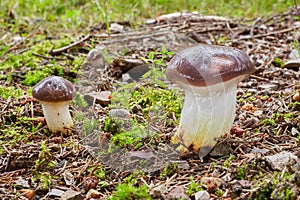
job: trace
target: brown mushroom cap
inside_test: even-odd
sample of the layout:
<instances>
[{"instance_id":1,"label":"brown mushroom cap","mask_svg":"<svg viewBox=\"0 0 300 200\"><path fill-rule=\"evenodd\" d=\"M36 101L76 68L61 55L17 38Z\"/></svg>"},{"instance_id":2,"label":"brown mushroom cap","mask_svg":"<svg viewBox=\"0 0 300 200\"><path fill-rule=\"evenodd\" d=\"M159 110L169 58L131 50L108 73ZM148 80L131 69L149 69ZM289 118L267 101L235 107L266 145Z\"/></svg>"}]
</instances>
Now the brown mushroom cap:
<instances>
[{"instance_id":1,"label":"brown mushroom cap","mask_svg":"<svg viewBox=\"0 0 300 200\"><path fill-rule=\"evenodd\" d=\"M193 86L203 87L212 85L231 80L240 76L241 80L249 76L255 70L254 66L251 62L247 54L237 49L230 47L221 46L213 45L199 45L185 49L178 54L174 56L168 65L166 72L167 78L172 82L180 84L189 84Z\"/></svg>"},{"instance_id":2,"label":"brown mushroom cap","mask_svg":"<svg viewBox=\"0 0 300 200\"><path fill-rule=\"evenodd\" d=\"M60 77L56 76L51 76L42 80L34 86L32 93L32 96L40 101L51 102L69 101L73 99L76 93L75 88L71 82Z\"/></svg>"}]
</instances>

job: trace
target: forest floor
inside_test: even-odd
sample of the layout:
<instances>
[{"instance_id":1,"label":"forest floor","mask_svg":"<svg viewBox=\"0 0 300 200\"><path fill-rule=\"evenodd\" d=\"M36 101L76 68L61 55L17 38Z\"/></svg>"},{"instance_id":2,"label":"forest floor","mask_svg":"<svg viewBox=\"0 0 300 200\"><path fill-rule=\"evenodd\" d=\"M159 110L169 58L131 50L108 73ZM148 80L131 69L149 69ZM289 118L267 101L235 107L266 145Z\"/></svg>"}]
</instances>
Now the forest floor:
<instances>
[{"instance_id":1,"label":"forest floor","mask_svg":"<svg viewBox=\"0 0 300 200\"><path fill-rule=\"evenodd\" d=\"M58 39L39 27L25 37L9 37L9 48L2 50L0 62L0 127L1 131L0 164L1 177L0 182L0 199L191 199L202 199L197 195L212 199L300 199L300 104L299 100L300 82L300 57L299 53L300 31L299 10L293 8L288 12L267 18L258 18L251 20L235 20L214 16L203 16L193 13L169 14L147 21L144 25L133 27L127 22L107 24L101 24L90 28L90 33L74 39L62 36ZM235 120L230 134L220 139L215 149L201 161L196 154L181 156L170 141L178 126L184 96L180 89L169 83L165 77L164 68L175 52L200 43L222 45L235 47L246 52L256 67L256 71L246 80L239 84L237 95L237 107ZM31 96L32 86L49 75L62 76L75 84L78 93L70 106L75 125L71 135L66 136L49 133L39 102ZM91 49L97 48L100 53L100 65L95 67L86 57Z\"/></svg>"}]
</instances>

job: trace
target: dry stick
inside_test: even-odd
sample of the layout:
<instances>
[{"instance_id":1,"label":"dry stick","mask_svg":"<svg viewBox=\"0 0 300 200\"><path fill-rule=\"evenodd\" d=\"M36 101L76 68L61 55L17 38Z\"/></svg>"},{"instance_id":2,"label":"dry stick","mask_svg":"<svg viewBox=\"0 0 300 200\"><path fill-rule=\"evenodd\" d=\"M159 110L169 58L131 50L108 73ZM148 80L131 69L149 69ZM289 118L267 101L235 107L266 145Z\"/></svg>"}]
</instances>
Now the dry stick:
<instances>
[{"instance_id":1,"label":"dry stick","mask_svg":"<svg viewBox=\"0 0 300 200\"><path fill-rule=\"evenodd\" d=\"M154 36L167 35L165 34L172 32L169 30L165 31L152 34L144 35L133 35L134 37L125 38L112 40L113 41L105 41L101 42L102 45L109 44L117 43L119 42L123 43L129 41L134 41L141 40L147 38L149 38Z\"/></svg>"},{"instance_id":2,"label":"dry stick","mask_svg":"<svg viewBox=\"0 0 300 200\"><path fill-rule=\"evenodd\" d=\"M39 57L49 60L55 59L56 60L68 60L65 58L61 58L46 56L41 54L35 53L33 52L32 54L38 57Z\"/></svg>"},{"instance_id":3,"label":"dry stick","mask_svg":"<svg viewBox=\"0 0 300 200\"><path fill-rule=\"evenodd\" d=\"M260 20L261 22L261 18L258 18L255 20L254 21L251 28L250 33L250 34L253 39L254 33L253 35L254 29L257 25Z\"/></svg>"},{"instance_id":4,"label":"dry stick","mask_svg":"<svg viewBox=\"0 0 300 200\"><path fill-rule=\"evenodd\" d=\"M291 11L289 11L287 12L282 14L276 15L261 21L261 22L257 25L266 24L271 21L273 20L276 22L278 22L274 20L278 20L276 19L279 18L286 17L291 15ZM274 24L274 22L271 24L269 24L270 27L270 25Z\"/></svg>"},{"instance_id":5,"label":"dry stick","mask_svg":"<svg viewBox=\"0 0 300 200\"><path fill-rule=\"evenodd\" d=\"M277 31L267 33L259 35L256 35L251 38L257 38L264 37L277 34L284 33L288 32L293 31L300 28L300 26L297 26L293 27Z\"/></svg>"},{"instance_id":6,"label":"dry stick","mask_svg":"<svg viewBox=\"0 0 300 200\"><path fill-rule=\"evenodd\" d=\"M52 55L57 55L67 51L69 49L76 46L89 39L93 36L91 35L87 35L87 36L78 41L71 44L67 46L65 46L61 48L54 50L52 50L48 53Z\"/></svg>"},{"instance_id":7,"label":"dry stick","mask_svg":"<svg viewBox=\"0 0 300 200\"><path fill-rule=\"evenodd\" d=\"M19 45L20 45L25 41L28 39L37 32L40 26L39 24L36 29L25 37L24 39L10 47L6 52L4 52L0 58L5 56L7 54L16 49L18 49Z\"/></svg>"},{"instance_id":8,"label":"dry stick","mask_svg":"<svg viewBox=\"0 0 300 200\"><path fill-rule=\"evenodd\" d=\"M269 79L268 79L254 75L250 75L251 78L257 79L262 81L266 81L269 82Z\"/></svg>"}]
</instances>

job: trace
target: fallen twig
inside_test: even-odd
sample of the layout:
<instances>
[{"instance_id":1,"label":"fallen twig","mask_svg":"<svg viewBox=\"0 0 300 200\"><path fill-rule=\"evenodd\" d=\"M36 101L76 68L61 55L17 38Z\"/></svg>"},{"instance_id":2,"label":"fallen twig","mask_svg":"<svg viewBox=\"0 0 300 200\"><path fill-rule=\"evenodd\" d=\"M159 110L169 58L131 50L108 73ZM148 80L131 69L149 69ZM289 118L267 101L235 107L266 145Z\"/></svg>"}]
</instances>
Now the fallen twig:
<instances>
[{"instance_id":1,"label":"fallen twig","mask_svg":"<svg viewBox=\"0 0 300 200\"><path fill-rule=\"evenodd\" d=\"M91 35L87 35L87 36L78 41L73 43L69 45L55 50L52 50L48 53L53 56L56 55L60 54L67 51L69 49L73 47L77 46L83 42L91 38L93 36Z\"/></svg>"}]
</instances>

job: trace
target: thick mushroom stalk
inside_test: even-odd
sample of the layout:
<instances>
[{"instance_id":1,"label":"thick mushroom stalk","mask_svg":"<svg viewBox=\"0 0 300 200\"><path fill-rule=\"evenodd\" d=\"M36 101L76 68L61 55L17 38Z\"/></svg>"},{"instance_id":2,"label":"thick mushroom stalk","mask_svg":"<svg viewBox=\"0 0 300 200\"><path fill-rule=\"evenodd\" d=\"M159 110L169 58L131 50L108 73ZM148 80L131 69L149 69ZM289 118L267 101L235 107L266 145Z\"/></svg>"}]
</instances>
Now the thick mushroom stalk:
<instances>
[{"instance_id":1,"label":"thick mushroom stalk","mask_svg":"<svg viewBox=\"0 0 300 200\"><path fill-rule=\"evenodd\" d=\"M217 138L229 133L235 117L236 101L236 92L238 83L247 77L253 72L254 68L246 54L234 48L210 45L200 45L186 49L174 56L170 62L166 71L166 75L170 81L179 85L185 92L185 99L183 108L181 114L180 125L172 140L175 144L179 142L182 144L179 148L182 153L191 150L199 153L199 157L204 157L212 150L216 143Z\"/></svg>"},{"instance_id":2,"label":"thick mushroom stalk","mask_svg":"<svg viewBox=\"0 0 300 200\"><path fill-rule=\"evenodd\" d=\"M222 84L214 86L222 88L213 92L205 88L202 89L190 87L192 89L185 92L185 100L181 114L180 125L174 137L175 142L177 137L184 145L179 147L179 148L183 153L189 149L199 152L199 156L203 157L209 153L216 144L216 138L229 133L234 120L236 107L236 95L237 83L236 83L227 88Z\"/></svg>"},{"instance_id":3,"label":"thick mushroom stalk","mask_svg":"<svg viewBox=\"0 0 300 200\"><path fill-rule=\"evenodd\" d=\"M72 83L60 77L55 76L51 76L44 79L37 84L33 89L32 93L33 97L40 101L47 124L49 129L52 133L56 133L60 132L64 134L71 133L71 129L73 126L73 122L70 114L69 107L69 101L71 101L75 95L75 88Z\"/></svg>"},{"instance_id":4,"label":"thick mushroom stalk","mask_svg":"<svg viewBox=\"0 0 300 200\"><path fill-rule=\"evenodd\" d=\"M72 131L70 129L74 126L72 118L70 114L69 107L69 101L57 102L46 102L40 101L46 121L50 132L55 133L60 132L64 134L69 134L67 133Z\"/></svg>"}]
</instances>

